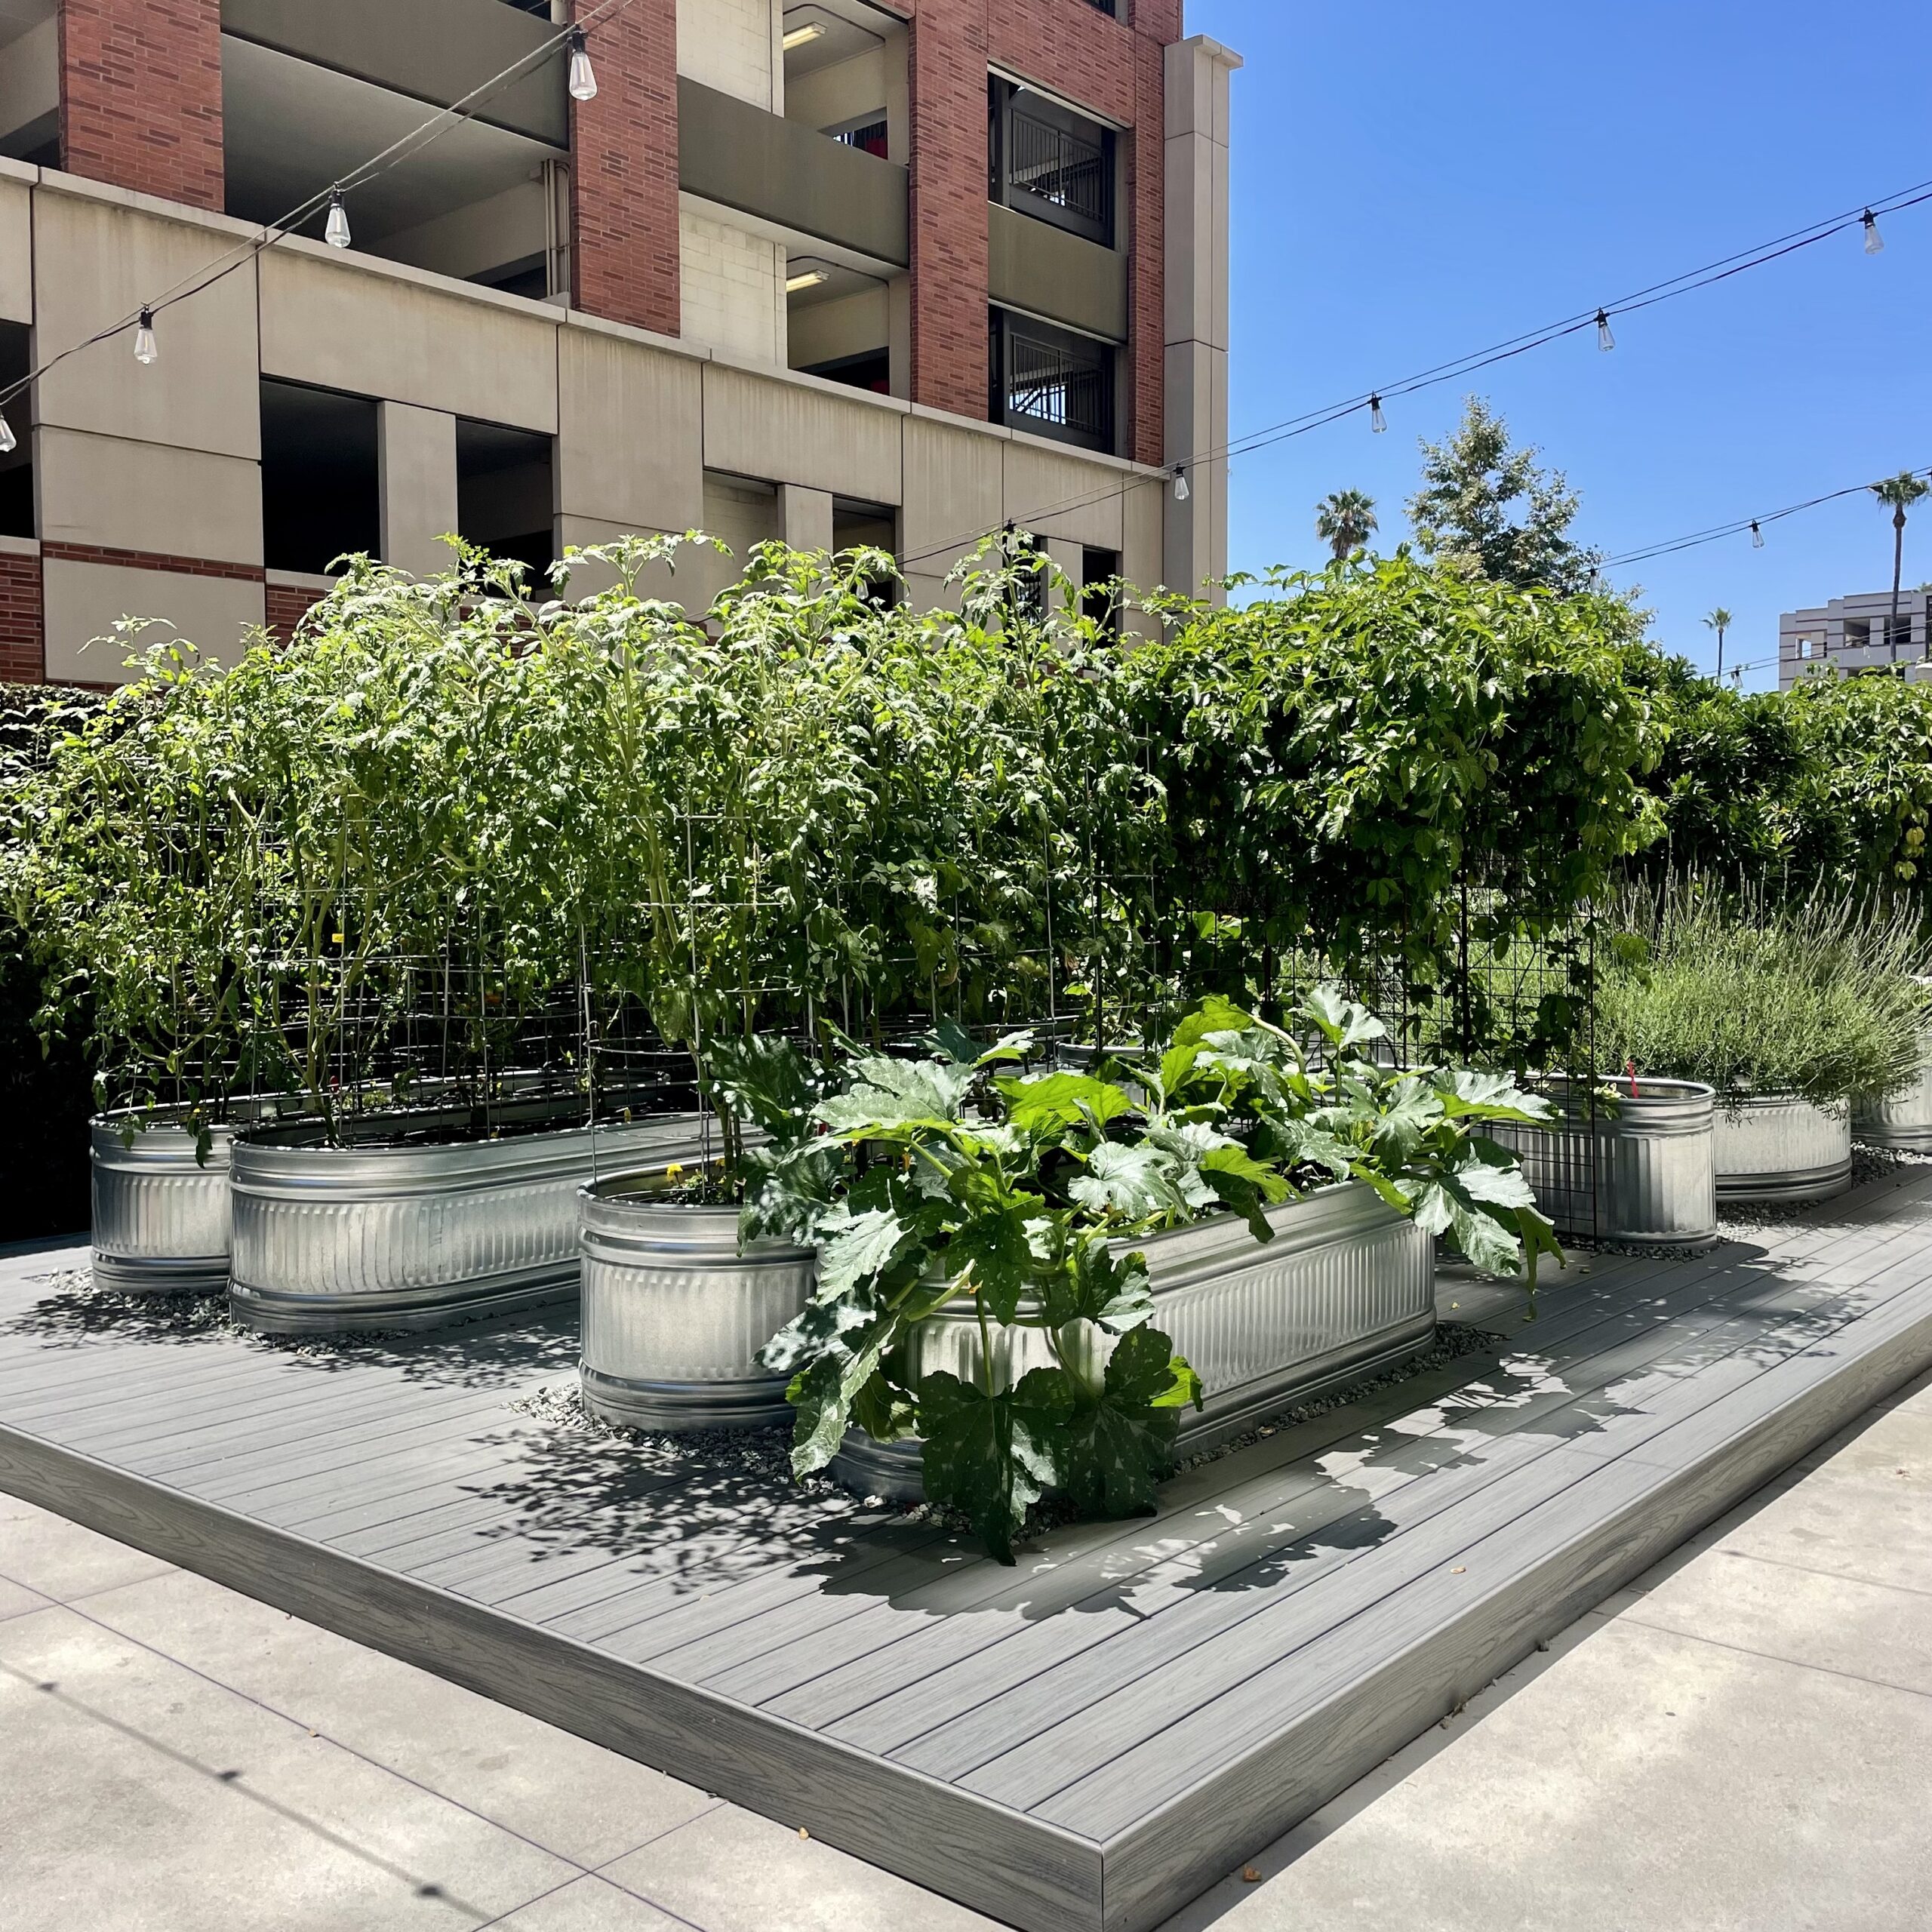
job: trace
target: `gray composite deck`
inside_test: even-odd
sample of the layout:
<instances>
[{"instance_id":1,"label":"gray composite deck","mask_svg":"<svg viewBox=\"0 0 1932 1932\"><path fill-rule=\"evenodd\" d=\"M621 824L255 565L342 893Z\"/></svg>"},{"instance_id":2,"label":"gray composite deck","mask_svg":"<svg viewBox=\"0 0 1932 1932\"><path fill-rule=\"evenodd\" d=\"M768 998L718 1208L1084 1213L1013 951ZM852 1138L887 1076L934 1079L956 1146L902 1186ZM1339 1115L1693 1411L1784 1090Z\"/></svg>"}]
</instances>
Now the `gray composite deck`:
<instances>
[{"instance_id":1,"label":"gray composite deck","mask_svg":"<svg viewBox=\"0 0 1932 1932\"><path fill-rule=\"evenodd\" d=\"M1534 1324L1485 1300L1504 1344L1292 1427L1176 1478L1157 1518L1056 1532L1003 1571L955 1538L835 1495L804 1495L717 1459L546 1429L512 1403L574 1374L574 1315L496 1322L438 1336L304 1350L183 1324L177 1311L109 1314L51 1275L85 1255L46 1251L0 1258L0 1487L672 1771L1027 1929L1149 1927L1932 1358L1932 1170L1889 1177L1764 1241L1730 1241L1697 1261L1597 1259L1548 1287Z\"/></svg>"}]
</instances>

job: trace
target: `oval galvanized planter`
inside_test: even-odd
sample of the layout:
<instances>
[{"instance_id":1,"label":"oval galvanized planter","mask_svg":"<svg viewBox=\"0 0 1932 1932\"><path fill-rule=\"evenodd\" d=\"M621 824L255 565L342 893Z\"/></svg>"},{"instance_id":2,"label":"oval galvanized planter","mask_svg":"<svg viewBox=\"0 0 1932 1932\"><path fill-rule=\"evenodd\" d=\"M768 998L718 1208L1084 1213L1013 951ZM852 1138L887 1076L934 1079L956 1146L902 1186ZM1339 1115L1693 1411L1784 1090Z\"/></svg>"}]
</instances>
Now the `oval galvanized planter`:
<instances>
[{"instance_id":1,"label":"oval galvanized planter","mask_svg":"<svg viewBox=\"0 0 1932 1932\"><path fill-rule=\"evenodd\" d=\"M1844 1192L1850 1186L1852 1155L1851 1124L1848 1108L1828 1109L1791 1096L1756 1096L1720 1106L1714 1123L1717 1192L1720 1203L1800 1203L1825 1200Z\"/></svg>"},{"instance_id":2,"label":"oval galvanized planter","mask_svg":"<svg viewBox=\"0 0 1932 1932\"><path fill-rule=\"evenodd\" d=\"M410 1146L319 1146L313 1131L278 1130L238 1137L231 1162L233 1235L230 1301L238 1315L265 1333L325 1334L372 1329L415 1330L571 1296L579 1276L576 1192L602 1171L697 1156L706 1116L681 1112L607 1125L570 1127L488 1140ZM452 1130L469 1116L432 1113L367 1117L358 1132Z\"/></svg>"},{"instance_id":3,"label":"oval galvanized planter","mask_svg":"<svg viewBox=\"0 0 1932 1932\"><path fill-rule=\"evenodd\" d=\"M1853 1124L1855 1137L1866 1143L1909 1152L1932 1153L1932 1028L1927 1028L1917 1083L1882 1100L1859 1100L1854 1103ZM1932 978L1915 976L1917 985L1932 995Z\"/></svg>"},{"instance_id":4,"label":"oval galvanized planter","mask_svg":"<svg viewBox=\"0 0 1932 1932\"><path fill-rule=\"evenodd\" d=\"M1883 1101L1861 1103L1854 1109L1853 1124L1856 1138L1869 1144L1909 1152L1932 1153L1932 1059L1921 1066L1917 1084Z\"/></svg>"},{"instance_id":5,"label":"oval galvanized planter","mask_svg":"<svg viewBox=\"0 0 1932 1932\"><path fill-rule=\"evenodd\" d=\"M652 1177L629 1174L599 1182L577 1196L583 1267L581 1389L586 1407L613 1423L660 1432L768 1426L787 1420L786 1378L765 1372L755 1360L758 1349L806 1306L816 1279L816 1251L774 1241L740 1252L737 1210L666 1204L648 1192Z\"/></svg>"},{"instance_id":6,"label":"oval galvanized planter","mask_svg":"<svg viewBox=\"0 0 1932 1932\"><path fill-rule=\"evenodd\" d=\"M1633 1097L1623 1076L1606 1077L1600 1085L1615 1087L1614 1102L1592 1098L1593 1090L1564 1078L1550 1081L1548 1096L1558 1108L1559 1122L1550 1130L1497 1122L1488 1129L1493 1137L1518 1153L1540 1206L1561 1233L1638 1246L1697 1245L1718 1238L1714 1090L1700 1083L1641 1076Z\"/></svg>"},{"instance_id":7,"label":"oval galvanized planter","mask_svg":"<svg viewBox=\"0 0 1932 1932\"><path fill-rule=\"evenodd\" d=\"M205 1165L196 1160L196 1137L174 1118L110 1112L90 1122L94 1279L98 1286L127 1294L216 1291L226 1285L230 1250L229 1163L233 1128L214 1126Z\"/></svg>"},{"instance_id":8,"label":"oval galvanized planter","mask_svg":"<svg viewBox=\"0 0 1932 1932\"><path fill-rule=\"evenodd\" d=\"M1204 1411L1184 1414L1178 1444L1184 1452L1205 1448L1319 1391L1368 1374L1426 1349L1435 1332L1432 1241L1362 1183L1347 1183L1269 1210L1275 1238L1259 1244L1243 1220L1228 1215L1115 1246L1146 1254L1156 1300L1154 1322L1201 1376L1207 1393ZM924 1493L917 1441L883 1444L852 1430L831 1466L835 1476L861 1494L913 1501ZM962 1299L914 1331L915 1355L898 1366L911 1379L942 1368L968 1380L979 1378L981 1350L972 1302ZM1003 1386L1052 1359L1042 1333L1011 1327L996 1332L994 1371ZM1084 1333L1066 1337L1095 1364L1111 1352L1111 1338L1079 1324Z\"/></svg>"}]
</instances>

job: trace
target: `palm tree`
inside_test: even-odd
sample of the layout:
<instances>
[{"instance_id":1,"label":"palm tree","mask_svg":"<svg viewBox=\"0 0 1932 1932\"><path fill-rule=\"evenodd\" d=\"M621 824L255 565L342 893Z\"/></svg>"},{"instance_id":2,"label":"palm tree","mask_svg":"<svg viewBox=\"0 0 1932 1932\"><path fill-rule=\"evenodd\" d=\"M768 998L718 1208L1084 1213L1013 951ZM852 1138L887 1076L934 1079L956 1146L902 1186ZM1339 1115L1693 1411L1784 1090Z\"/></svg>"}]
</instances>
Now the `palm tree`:
<instances>
[{"instance_id":1,"label":"palm tree","mask_svg":"<svg viewBox=\"0 0 1932 1932\"><path fill-rule=\"evenodd\" d=\"M1726 633L1734 621L1734 614L1724 607L1718 607L1703 620L1705 626L1715 632L1718 641L1715 676L1720 680L1723 675L1724 647Z\"/></svg>"},{"instance_id":2,"label":"palm tree","mask_svg":"<svg viewBox=\"0 0 1932 1932\"><path fill-rule=\"evenodd\" d=\"M1374 500L1360 491L1350 489L1331 493L1317 505L1316 531L1318 538L1329 546L1335 561L1338 563L1363 546L1377 528Z\"/></svg>"},{"instance_id":3,"label":"palm tree","mask_svg":"<svg viewBox=\"0 0 1932 1932\"><path fill-rule=\"evenodd\" d=\"M1892 645L1896 636L1902 574L1903 544L1908 507L1932 493L1932 485L1910 471L1903 471L1896 475L1868 487L1881 503L1892 507L1894 535L1894 571L1887 642Z\"/></svg>"}]
</instances>

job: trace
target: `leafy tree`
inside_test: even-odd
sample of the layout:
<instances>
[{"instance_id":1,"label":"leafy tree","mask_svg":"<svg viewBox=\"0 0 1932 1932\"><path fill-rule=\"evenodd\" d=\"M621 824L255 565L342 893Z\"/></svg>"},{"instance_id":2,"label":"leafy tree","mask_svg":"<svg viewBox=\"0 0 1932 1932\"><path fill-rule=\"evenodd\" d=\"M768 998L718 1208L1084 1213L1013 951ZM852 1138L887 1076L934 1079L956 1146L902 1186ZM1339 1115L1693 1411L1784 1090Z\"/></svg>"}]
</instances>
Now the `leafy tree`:
<instances>
[{"instance_id":1,"label":"leafy tree","mask_svg":"<svg viewBox=\"0 0 1932 1932\"><path fill-rule=\"evenodd\" d=\"M1644 697L1626 677L1627 609L1614 598L1535 596L1452 567L1425 564L1405 551L1350 575L1271 574L1272 595L1230 611L1190 610L1169 636L1131 654L1121 677L1138 735L1167 749L1158 768L1167 792L1167 859L1159 884L1178 915L1239 921L1259 985L1271 981L1266 960L1306 949L1346 976L1378 959L1401 958L1419 980L1441 984L1458 956L1464 888L1474 884L1497 895L1486 916L1512 932L1561 928L1605 883L1616 861L1654 837L1658 817L1639 780L1660 748Z\"/></svg>"},{"instance_id":2,"label":"leafy tree","mask_svg":"<svg viewBox=\"0 0 1932 1932\"><path fill-rule=\"evenodd\" d=\"M1349 489L1331 493L1317 505L1316 531L1318 538L1330 546L1334 560L1339 563L1363 547L1378 527L1373 499L1361 491Z\"/></svg>"},{"instance_id":3,"label":"leafy tree","mask_svg":"<svg viewBox=\"0 0 1932 1932\"><path fill-rule=\"evenodd\" d=\"M1406 507L1419 544L1427 555L1444 561L1456 561L1500 584L1576 594L1595 588L1603 553L1578 546L1568 534L1581 505L1561 472L1538 469L1534 448L1512 448L1506 425L1479 396L1466 398L1463 419L1454 435L1440 444L1423 443L1423 484Z\"/></svg>"},{"instance_id":4,"label":"leafy tree","mask_svg":"<svg viewBox=\"0 0 1932 1932\"><path fill-rule=\"evenodd\" d=\"M1715 632L1718 643L1715 674L1720 680L1723 674L1724 645L1727 631L1734 621L1733 614L1722 606L1714 610L1703 620L1705 626Z\"/></svg>"},{"instance_id":5,"label":"leafy tree","mask_svg":"<svg viewBox=\"0 0 1932 1932\"><path fill-rule=\"evenodd\" d=\"M1894 533L1894 566L1888 634L1896 633L1902 576L1903 546L1908 508L1932 492L1932 485L1911 471L1902 471L1896 475L1868 487L1881 504L1893 509L1892 524Z\"/></svg>"}]
</instances>

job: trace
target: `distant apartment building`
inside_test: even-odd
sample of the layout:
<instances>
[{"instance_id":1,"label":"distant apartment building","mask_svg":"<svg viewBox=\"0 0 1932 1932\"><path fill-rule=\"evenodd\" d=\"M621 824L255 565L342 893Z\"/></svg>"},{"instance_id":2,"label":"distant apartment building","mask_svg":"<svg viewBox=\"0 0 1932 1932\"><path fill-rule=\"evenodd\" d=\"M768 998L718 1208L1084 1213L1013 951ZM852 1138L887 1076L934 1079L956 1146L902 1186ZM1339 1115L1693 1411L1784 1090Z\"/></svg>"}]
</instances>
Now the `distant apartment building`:
<instances>
[{"instance_id":1,"label":"distant apartment building","mask_svg":"<svg viewBox=\"0 0 1932 1932\"><path fill-rule=\"evenodd\" d=\"M1808 675L1882 673L1919 678L1932 674L1928 660L1928 593L1923 588L1900 591L1894 620L1890 589L1835 598L1824 606L1785 614L1780 619L1779 662L1780 688L1786 689Z\"/></svg>"},{"instance_id":2,"label":"distant apartment building","mask_svg":"<svg viewBox=\"0 0 1932 1932\"><path fill-rule=\"evenodd\" d=\"M51 363L5 410L17 445L0 459L0 677L110 681L115 654L82 648L125 614L163 617L217 652L252 625L287 632L352 549L420 571L441 567L447 531L537 565L620 533L707 530L743 552L760 539L891 549L921 601L943 601L947 571L986 533L1016 522L1078 582L1113 575L1196 591L1225 571L1229 79L1238 57L1183 28L1177 0L0 0L0 389ZM260 226L340 182L350 245L328 245L319 201L294 235L259 248ZM689 605L706 601L731 567L704 558L665 587ZM160 297L147 365L121 321ZM573 21L596 84L571 85Z\"/></svg>"}]
</instances>

